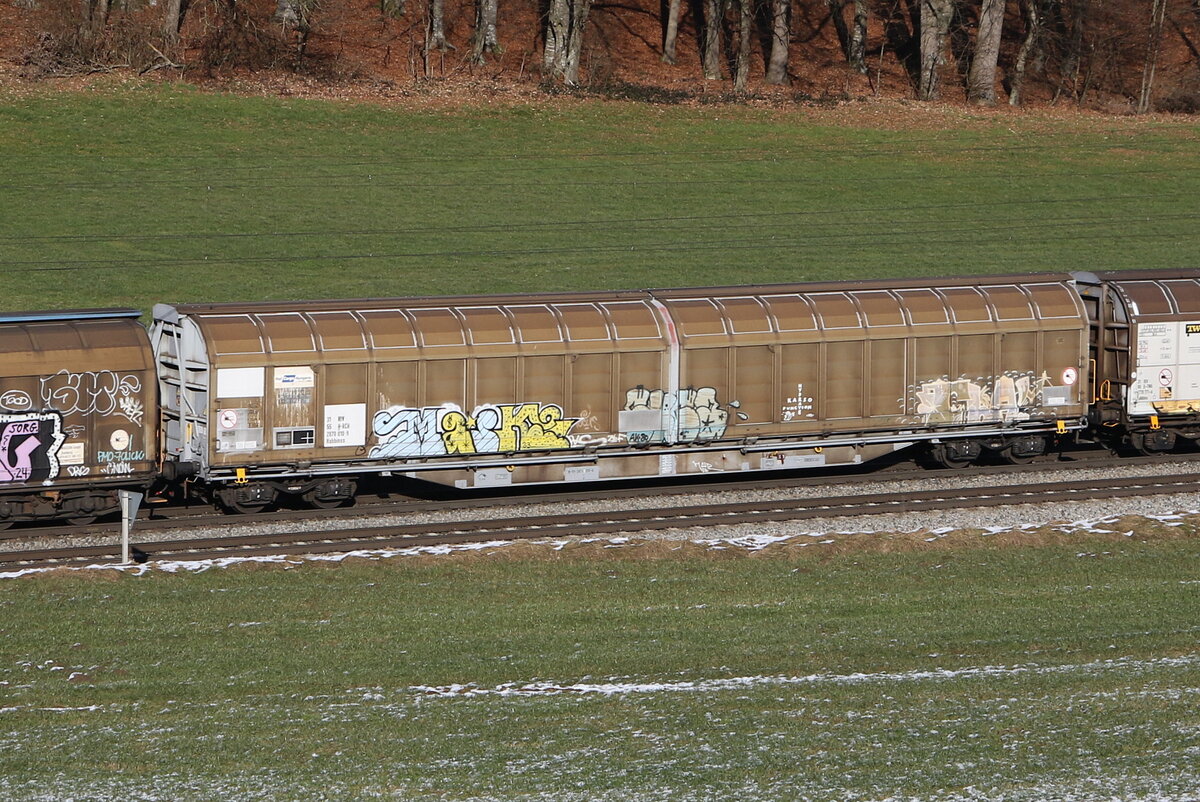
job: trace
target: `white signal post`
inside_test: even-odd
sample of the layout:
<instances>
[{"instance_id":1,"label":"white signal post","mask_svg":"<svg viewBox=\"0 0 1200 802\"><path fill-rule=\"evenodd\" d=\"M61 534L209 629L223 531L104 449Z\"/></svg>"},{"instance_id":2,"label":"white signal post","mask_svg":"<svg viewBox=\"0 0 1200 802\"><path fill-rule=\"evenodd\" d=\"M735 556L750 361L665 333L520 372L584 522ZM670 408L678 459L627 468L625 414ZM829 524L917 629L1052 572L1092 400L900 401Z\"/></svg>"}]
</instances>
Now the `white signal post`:
<instances>
[{"instance_id":1,"label":"white signal post","mask_svg":"<svg viewBox=\"0 0 1200 802\"><path fill-rule=\"evenodd\" d=\"M129 536L141 502L144 497L142 493L124 490L118 491L122 517L122 555L121 564L126 565L131 564Z\"/></svg>"}]
</instances>

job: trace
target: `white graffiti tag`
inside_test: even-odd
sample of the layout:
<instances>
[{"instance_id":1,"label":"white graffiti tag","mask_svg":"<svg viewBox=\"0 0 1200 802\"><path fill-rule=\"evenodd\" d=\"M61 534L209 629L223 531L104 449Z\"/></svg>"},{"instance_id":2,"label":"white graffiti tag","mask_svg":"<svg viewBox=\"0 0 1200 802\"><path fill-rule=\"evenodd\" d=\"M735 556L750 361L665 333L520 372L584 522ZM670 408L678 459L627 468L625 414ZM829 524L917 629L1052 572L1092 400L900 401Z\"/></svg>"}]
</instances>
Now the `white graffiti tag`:
<instances>
[{"instance_id":1,"label":"white graffiti tag","mask_svg":"<svg viewBox=\"0 0 1200 802\"><path fill-rule=\"evenodd\" d=\"M658 427L669 427L675 430L677 442L706 441L723 437L731 417L745 421L748 416L739 409L740 401L722 403L717 396L717 390L711 386L681 389L676 393L639 386L626 392L625 411L634 413L661 412L661 416L648 416L638 419L638 424L654 422ZM662 428L643 429L639 424L627 432L631 443L650 443L665 442L669 431Z\"/></svg>"},{"instance_id":2,"label":"white graffiti tag","mask_svg":"<svg viewBox=\"0 0 1200 802\"><path fill-rule=\"evenodd\" d=\"M133 396L124 396L119 401L120 413L135 425L139 426L141 425L144 412L143 406L140 400Z\"/></svg>"},{"instance_id":3,"label":"white graffiti tag","mask_svg":"<svg viewBox=\"0 0 1200 802\"><path fill-rule=\"evenodd\" d=\"M129 374L121 375L111 371L73 373L62 369L57 374L40 380L40 395L44 405L65 415L79 413L106 416L118 412L136 424L140 424L142 405L135 397L141 390L141 382L136 375Z\"/></svg>"}]
</instances>

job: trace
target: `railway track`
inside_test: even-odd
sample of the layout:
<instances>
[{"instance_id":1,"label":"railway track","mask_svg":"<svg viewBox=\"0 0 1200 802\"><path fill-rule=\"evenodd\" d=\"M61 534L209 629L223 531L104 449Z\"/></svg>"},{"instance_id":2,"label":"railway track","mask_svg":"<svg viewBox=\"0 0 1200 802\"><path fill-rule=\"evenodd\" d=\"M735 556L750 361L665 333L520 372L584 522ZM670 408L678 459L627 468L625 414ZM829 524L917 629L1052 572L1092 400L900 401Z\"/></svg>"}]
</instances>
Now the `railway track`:
<instances>
[{"instance_id":1,"label":"railway track","mask_svg":"<svg viewBox=\"0 0 1200 802\"><path fill-rule=\"evenodd\" d=\"M135 544L136 560L191 560L241 557L342 552L366 549L399 549L421 546L606 535L677 529L942 510L966 506L992 507L1034 503L1054 503L1118 497L1200 493L1200 482L1194 474L1135 478L1116 484L1099 485L1092 480L961 489L748 502L624 511L547 515L304 532L282 532L188 540L149 541ZM120 545L110 545L0 552L0 568L74 566L119 560Z\"/></svg>"},{"instance_id":2,"label":"railway track","mask_svg":"<svg viewBox=\"0 0 1200 802\"><path fill-rule=\"evenodd\" d=\"M820 485L834 487L867 481L883 483L919 480L952 475L956 477L984 475L1019 476L1026 473L1063 472L1111 467L1162 465L1163 457L1116 457L1106 450L1088 449L1066 452L1057 458L1020 465L987 465L955 470L919 468L906 459L884 469L869 467L800 472L751 480L731 480L725 477L687 477L688 481L671 480L609 485L600 490L539 492L528 488L507 490L496 494L456 494L444 499L394 498L363 499L354 507L331 509L289 509L235 516L218 513L207 507L176 507L157 504L144 509L137 525L139 536L173 531L321 519L351 519L523 505L559 504L595 500L598 496L611 500L688 495L700 493L723 494L776 488L819 480ZM110 536L120 525L111 521L87 526L36 526L0 531L0 542L62 537ZM1172 454L1171 463L1200 463L1200 454Z\"/></svg>"}]
</instances>

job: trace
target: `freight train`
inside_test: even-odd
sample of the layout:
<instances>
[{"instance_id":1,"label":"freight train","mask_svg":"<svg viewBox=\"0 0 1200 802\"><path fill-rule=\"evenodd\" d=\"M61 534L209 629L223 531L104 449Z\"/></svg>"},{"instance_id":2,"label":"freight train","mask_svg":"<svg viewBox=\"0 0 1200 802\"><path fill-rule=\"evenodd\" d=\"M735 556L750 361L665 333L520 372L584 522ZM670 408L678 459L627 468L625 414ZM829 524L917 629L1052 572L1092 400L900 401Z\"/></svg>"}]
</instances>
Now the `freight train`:
<instances>
[{"instance_id":1,"label":"freight train","mask_svg":"<svg viewBox=\"0 0 1200 802\"><path fill-rule=\"evenodd\" d=\"M965 466L987 455L1019 464L1069 439L1146 453L1169 452L1179 439L1200 439L1200 275L1182 270L1026 275L634 291L282 303L156 305L148 331L135 310L115 309L0 315L0 526L39 518L89 521L117 510L117 489L146 489L203 499L231 512L259 511L284 501L320 508L350 504L364 479L415 478L459 488L571 483L720 472L750 472L860 464L906 449L942 466Z\"/></svg>"}]
</instances>

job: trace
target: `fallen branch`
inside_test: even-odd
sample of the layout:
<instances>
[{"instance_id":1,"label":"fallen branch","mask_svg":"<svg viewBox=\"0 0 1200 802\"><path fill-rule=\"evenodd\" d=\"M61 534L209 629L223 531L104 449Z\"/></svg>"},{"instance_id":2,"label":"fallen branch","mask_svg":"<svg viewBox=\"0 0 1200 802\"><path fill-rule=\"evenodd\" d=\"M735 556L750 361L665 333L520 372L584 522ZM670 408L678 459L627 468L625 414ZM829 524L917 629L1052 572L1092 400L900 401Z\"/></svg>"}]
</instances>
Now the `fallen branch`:
<instances>
[{"instance_id":1,"label":"fallen branch","mask_svg":"<svg viewBox=\"0 0 1200 802\"><path fill-rule=\"evenodd\" d=\"M172 69L185 70L185 65L174 62L169 58L160 50L152 44L147 43L150 48L157 55L159 60L145 67L139 71L139 74L144 74L162 69Z\"/></svg>"}]
</instances>

